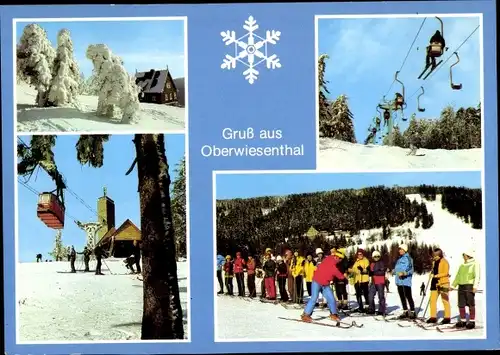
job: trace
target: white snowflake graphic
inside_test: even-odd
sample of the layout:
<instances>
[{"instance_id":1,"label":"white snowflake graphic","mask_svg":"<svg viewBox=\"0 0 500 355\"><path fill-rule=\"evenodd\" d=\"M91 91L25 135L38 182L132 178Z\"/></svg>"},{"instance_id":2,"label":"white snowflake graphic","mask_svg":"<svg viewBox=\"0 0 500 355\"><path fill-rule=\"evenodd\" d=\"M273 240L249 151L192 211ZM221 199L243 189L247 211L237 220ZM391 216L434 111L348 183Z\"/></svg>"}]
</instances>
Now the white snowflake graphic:
<instances>
[{"instance_id":1,"label":"white snowflake graphic","mask_svg":"<svg viewBox=\"0 0 500 355\"><path fill-rule=\"evenodd\" d=\"M249 16L242 27L248 32L243 36L236 39L236 32L228 30L220 33L226 46L230 45L234 45L234 55L226 54L220 68L230 70L236 68L237 62L241 63L247 67L243 74L248 83L253 84L257 79L260 72L255 68L265 61L267 69L276 69L281 68L280 60L276 54L268 55L268 44L275 45L280 39L281 31L271 30L266 31L266 37L262 38L255 33L259 26L253 16Z\"/></svg>"}]
</instances>

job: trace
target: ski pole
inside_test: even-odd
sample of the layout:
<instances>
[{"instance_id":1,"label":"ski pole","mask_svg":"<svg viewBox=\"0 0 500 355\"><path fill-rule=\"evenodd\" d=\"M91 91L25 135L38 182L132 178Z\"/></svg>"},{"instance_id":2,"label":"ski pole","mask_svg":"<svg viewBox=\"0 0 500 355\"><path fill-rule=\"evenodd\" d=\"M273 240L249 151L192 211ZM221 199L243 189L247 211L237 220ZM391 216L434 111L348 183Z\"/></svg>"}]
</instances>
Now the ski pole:
<instances>
[{"instance_id":1,"label":"ski pole","mask_svg":"<svg viewBox=\"0 0 500 355\"><path fill-rule=\"evenodd\" d=\"M432 278L429 278L425 289L424 294L421 299L420 305L419 306L418 311L416 315L418 316L422 307L425 297L425 296L427 293L429 286L431 282ZM427 309L428 305L430 301L430 296L429 299L428 303L424 312L424 315L421 317L425 317L425 313Z\"/></svg>"}]
</instances>

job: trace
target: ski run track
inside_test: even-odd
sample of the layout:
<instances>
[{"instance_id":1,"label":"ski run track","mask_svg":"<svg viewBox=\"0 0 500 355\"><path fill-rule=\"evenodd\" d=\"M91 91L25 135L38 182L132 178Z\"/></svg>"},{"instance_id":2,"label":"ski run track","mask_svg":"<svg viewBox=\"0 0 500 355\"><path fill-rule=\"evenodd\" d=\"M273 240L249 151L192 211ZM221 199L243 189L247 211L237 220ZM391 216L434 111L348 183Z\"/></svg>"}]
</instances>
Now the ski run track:
<instances>
[{"instance_id":1,"label":"ski run track","mask_svg":"<svg viewBox=\"0 0 500 355\"><path fill-rule=\"evenodd\" d=\"M406 195L411 200L424 201L428 210L434 217L434 225L429 229L415 228L413 223L392 228L393 238L384 242L377 242L369 245L390 244L395 241L399 243L407 241L397 237L397 231L411 229L416 242L439 245L443 250L450 265L451 282L452 281L462 261L462 252L472 247L476 252L476 258L480 262L482 273L479 288L482 292L476 294L476 325L477 329L442 333L434 329L424 329L407 321L384 322L381 317L367 316L342 316L344 325L354 322L363 327L359 328L354 326L348 329L342 329L286 320L280 318L291 318L299 320L304 307L284 306L280 304L264 303L259 300L261 279L256 279L257 298L252 299L219 295L215 301L216 323L215 336L217 341L335 341L350 340L365 341L376 340L463 339L484 338L486 334L485 325L485 302L484 298L485 262L485 238L483 230L475 230L454 215L441 208L441 196L438 194L436 201L423 200L420 195ZM419 317L429 318L428 303L430 292L423 299L420 295L420 285L427 282L429 274L413 276L412 288L415 305ZM386 296L387 312L391 314L388 318L399 315L401 311L399 297L392 277L389 292ZM450 291L450 301L452 316L452 324L458 320L458 296L456 291ZM323 323L335 324L328 319L320 319L328 316L328 309L315 309L312 317ZM366 247L366 239L373 233L381 232L379 230L364 230L359 234L363 242L359 247ZM350 308L356 308L354 286L348 285ZM438 318L442 319L443 313L442 301L438 299ZM237 288L235 280L233 290L237 296ZM309 296L304 286L305 301ZM378 308L378 298L375 304ZM422 309L418 310L421 303ZM216 292L219 286L215 286Z\"/></svg>"},{"instance_id":2,"label":"ski run track","mask_svg":"<svg viewBox=\"0 0 500 355\"><path fill-rule=\"evenodd\" d=\"M346 142L328 138L319 138L319 154L317 160L317 170L322 171L363 171L404 170L408 169L417 170L429 170L433 169L448 170L481 170L483 166L483 150L479 148L463 150L425 149L418 149L415 155L408 155L410 150L396 147L377 145L365 145Z\"/></svg>"},{"instance_id":3,"label":"ski run track","mask_svg":"<svg viewBox=\"0 0 500 355\"><path fill-rule=\"evenodd\" d=\"M130 274L122 259L104 259L102 266L103 277L95 275L95 260L90 262L90 272L83 273L83 262L77 259L76 264L77 274L70 273L69 262L18 263L16 274L16 296L18 304L17 331L18 342L50 343L65 342L80 342L139 341L141 336L141 328L143 305L143 285L136 274ZM185 338L188 338L187 314L188 310L187 304L188 300L187 289L189 285L187 278L188 272L187 262L177 262L181 304L183 311Z\"/></svg>"},{"instance_id":4,"label":"ski run track","mask_svg":"<svg viewBox=\"0 0 500 355\"><path fill-rule=\"evenodd\" d=\"M27 84L21 83L16 86L17 126L17 133L28 134L32 132L40 133L57 132L74 132L79 134L107 132L114 131L135 133L140 132L172 131L177 132L185 130L185 109L166 105L146 103L140 103L140 110L138 114L138 122L131 124L122 124L118 118L112 120L95 116L98 100L97 96L82 95L78 97L78 104L74 107L58 107L40 108L35 106L36 90Z\"/></svg>"}]
</instances>

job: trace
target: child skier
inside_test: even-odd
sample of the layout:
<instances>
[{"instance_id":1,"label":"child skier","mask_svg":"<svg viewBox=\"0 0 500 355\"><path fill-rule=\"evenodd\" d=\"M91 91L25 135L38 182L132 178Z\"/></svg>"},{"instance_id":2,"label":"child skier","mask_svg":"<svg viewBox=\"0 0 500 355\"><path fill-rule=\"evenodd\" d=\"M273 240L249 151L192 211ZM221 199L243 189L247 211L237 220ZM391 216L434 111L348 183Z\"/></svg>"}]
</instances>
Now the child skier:
<instances>
[{"instance_id":1,"label":"child skier","mask_svg":"<svg viewBox=\"0 0 500 355\"><path fill-rule=\"evenodd\" d=\"M307 322L313 322L311 316L313 312L320 293L321 292L326 300L330 311L330 319L337 322L341 320L337 313L337 309L333 293L330 287L330 283L334 278L343 279L344 275L338 270L337 265L339 261L339 258L335 256L330 255L323 259L322 263L318 265L316 270L315 270L311 287L312 289L312 295L309 300L301 317L302 321Z\"/></svg>"}]
</instances>

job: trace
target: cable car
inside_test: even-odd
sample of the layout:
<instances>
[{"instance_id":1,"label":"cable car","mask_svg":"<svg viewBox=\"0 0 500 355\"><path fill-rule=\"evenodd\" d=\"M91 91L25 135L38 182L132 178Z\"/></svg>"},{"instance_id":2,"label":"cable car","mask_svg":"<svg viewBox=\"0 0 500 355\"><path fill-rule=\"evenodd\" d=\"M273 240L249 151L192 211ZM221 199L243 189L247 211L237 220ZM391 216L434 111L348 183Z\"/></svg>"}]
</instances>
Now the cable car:
<instances>
[{"instance_id":1,"label":"cable car","mask_svg":"<svg viewBox=\"0 0 500 355\"><path fill-rule=\"evenodd\" d=\"M38 200L37 211L37 215L46 226L53 229L64 229L65 210L64 206L57 196L53 193L49 192L44 192L39 194Z\"/></svg>"}]
</instances>

